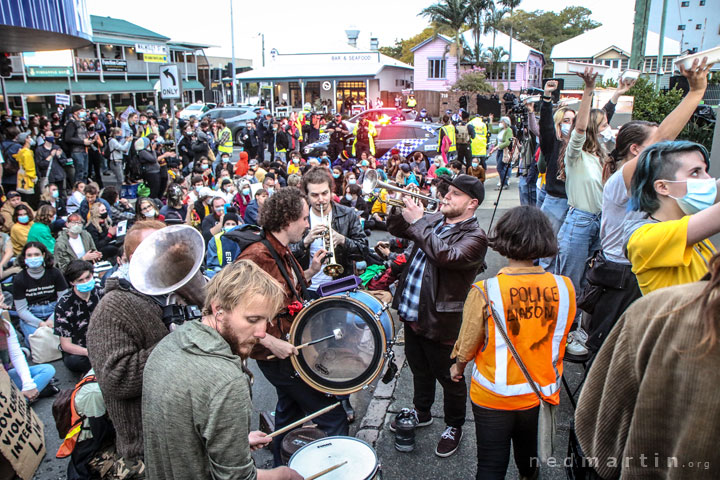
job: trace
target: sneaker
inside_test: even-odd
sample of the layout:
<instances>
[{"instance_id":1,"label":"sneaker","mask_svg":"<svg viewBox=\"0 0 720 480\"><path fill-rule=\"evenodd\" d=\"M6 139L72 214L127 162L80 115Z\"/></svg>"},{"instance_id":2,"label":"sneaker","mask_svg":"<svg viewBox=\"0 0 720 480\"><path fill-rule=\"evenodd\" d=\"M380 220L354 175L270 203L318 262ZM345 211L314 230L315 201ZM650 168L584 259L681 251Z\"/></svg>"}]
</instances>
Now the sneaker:
<instances>
[{"instance_id":1,"label":"sneaker","mask_svg":"<svg viewBox=\"0 0 720 480\"><path fill-rule=\"evenodd\" d=\"M442 434L435 451L435 455L442 457L448 457L455 453L458 448L463 435L461 427L452 427L448 426Z\"/></svg>"},{"instance_id":2,"label":"sneaker","mask_svg":"<svg viewBox=\"0 0 720 480\"><path fill-rule=\"evenodd\" d=\"M589 352L585 344L586 339L587 341L587 334L580 329L579 329L574 332L570 332L568 336L568 341L566 347L566 352L574 356L586 356Z\"/></svg>"},{"instance_id":3,"label":"sneaker","mask_svg":"<svg viewBox=\"0 0 720 480\"><path fill-rule=\"evenodd\" d=\"M433 418L429 412L425 413L416 411L414 408L410 411L415 415L417 422L416 427L422 427L431 425L433 422ZM389 430L392 432L396 432L396 418L392 420L389 426Z\"/></svg>"}]
</instances>

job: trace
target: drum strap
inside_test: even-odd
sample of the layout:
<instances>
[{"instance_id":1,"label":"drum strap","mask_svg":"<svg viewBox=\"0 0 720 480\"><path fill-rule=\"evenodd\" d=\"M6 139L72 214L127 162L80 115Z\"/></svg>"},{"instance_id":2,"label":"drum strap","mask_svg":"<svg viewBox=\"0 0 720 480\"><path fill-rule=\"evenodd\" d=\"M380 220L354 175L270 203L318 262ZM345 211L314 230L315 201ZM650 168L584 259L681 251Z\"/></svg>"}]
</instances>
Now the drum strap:
<instances>
[{"instance_id":1,"label":"drum strap","mask_svg":"<svg viewBox=\"0 0 720 480\"><path fill-rule=\"evenodd\" d=\"M275 261L283 277L290 288L294 295L300 303L303 303L303 297L308 298L307 291L307 287L304 275L300 270L293 258L289 259L288 264L289 262L301 286L302 296L298 295L297 290L286 269L283 262L278 253L273 247L267 239L260 240L266 247Z\"/></svg>"}]
</instances>

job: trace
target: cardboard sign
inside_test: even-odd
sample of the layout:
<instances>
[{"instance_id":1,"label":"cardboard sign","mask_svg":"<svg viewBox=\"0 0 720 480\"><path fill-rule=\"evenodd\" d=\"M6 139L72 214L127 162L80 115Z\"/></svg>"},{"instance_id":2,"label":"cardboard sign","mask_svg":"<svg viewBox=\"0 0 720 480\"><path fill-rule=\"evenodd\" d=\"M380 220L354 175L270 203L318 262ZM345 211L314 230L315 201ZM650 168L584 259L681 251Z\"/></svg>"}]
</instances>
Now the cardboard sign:
<instances>
[{"instance_id":1,"label":"cardboard sign","mask_svg":"<svg viewBox=\"0 0 720 480\"><path fill-rule=\"evenodd\" d=\"M0 452L10 463L18 476L25 480L30 480L40 464L45 454L44 433L44 426L35 413L27 404L20 390L14 385L6 371L0 367Z\"/></svg>"}]
</instances>

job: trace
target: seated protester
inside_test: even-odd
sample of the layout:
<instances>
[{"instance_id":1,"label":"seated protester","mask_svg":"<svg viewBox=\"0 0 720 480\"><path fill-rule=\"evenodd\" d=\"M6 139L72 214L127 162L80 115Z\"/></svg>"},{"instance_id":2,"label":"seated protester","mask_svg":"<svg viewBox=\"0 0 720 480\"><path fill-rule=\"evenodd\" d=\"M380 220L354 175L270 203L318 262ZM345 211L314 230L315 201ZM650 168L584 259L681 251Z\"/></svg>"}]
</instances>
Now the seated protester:
<instances>
[{"instance_id":1,"label":"seated protester","mask_svg":"<svg viewBox=\"0 0 720 480\"><path fill-rule=\"evenodd\" d=\"M183 201L183 191L181 186L176 183L170 183L168 187L166 195L167 199L167 204L160 209L160 215L159 219L169 225L174 224L181 224L189 221L188 206Z\"/></svg>"},{"instance_id":2,"label":"seated protester","mask_svg":"<svg viewBox=\"0 0 720 480\"><path fill-rule=\"evenodd\" d=\"M67 213L70 214L74 213L78 211L82 203L85 199L84 194L84 190L87 185L83 182L79 181L74 183L73 190L71 194L67 199L66 206L67 204Z\"/></svg>"},{"instance_id":3,"label":"seated protester","mask_svg":"<svg viewBox=\"0 0 720 480\"><path fill-rule=\"evenodd\" d=\"M420 152L415 152L410 159L409 165L413 173L414 173L420 184L420 186L424 186L426 175L427 177L428 165L429 163L425 156Z\"/></svg>"},{"instance_id":4,"label":"seated protester","mask_svg":"<svg viewBox=\"0 0 720 480\"><path fill-rule=\"evenodd\" d=\"M93 263L81 260L73 260L65 270L65 279L73 288L58 301L55 310L54 333L60 337L60 345L64 365L71 371L84 374L91 368L87 350L86 335L91 316L100 299L100 292L95 287L95 280L93 276Z\"/></svg>"},{"instance_id":5,"label":"seated protester","mask_svg":"<svg viewBox=\"0 0 720 480\"><path fill-rule=\"evenodd\" d=\"M117 227L113 225L110 219L105 205L98 203L94 203L90 211L90 219L86 227L87 232L91 235L96 247L103 255L103 260L109 261L114 265L119 252L117 241Z\"/></svg>"},{"instance_id":6,"label":"seated protester","mask_svg":"<svg viewBox=\"0 0 720 480\"><path fill-rule=\"evenodd\" d=\"M194 206L194 214L195 220L200 224L205 217L212 212L210 205L214 196L215 192L211 188L202 186L197 192L198 200L195 201Z\"/></svg>"},{"instance_id":7,"label":"seated protester","mask_svg":"<svg viewBox=\"0 0 720 480\"><path fill-rule=\"evenodd\" d=\"M247 207L252 200L252 196L251 192L250 183L245 180L242 180L238 182L239 184L239 188L233 199L232 204L237 210L240 217L244 218Z\"/></svg>"},{"instance_id":8,"label":"seated protester","mask_svg":"<svg viewBox=\"0 0 720 480\"><path fill-rule=\"evenodd\" d=\"M64 228L65 222L68 215L66 204L60 197L60 190L58 186L51 183L46 186L41 194L40 199L39 206L48 205L53 207L56 211L56 218L51 227L53 234L57 235L62 228Z\"/></svg>"},{"instance_id":9,"label":"seated protester","mask_svg":"<svg viewBox=\"0 0 720 480\"><path fill-rule=\"evenodd\" d=\"M346 187L344 195L341 198L339 203L344 206L354 208L358 214L363 220L367 220L369 213L369 208L363 197L360 186L353 184Z\"/></svg>"},{"instance_id":10,"label":"seated protester","mask_svg":"<svg viewBox=\"0 0 720 480\"><path fill-rule=\"evenodd\" d=\"M23 205L27 208L34 214L34 210L26 203L22 201L20 194L17 191L13 190L8 192L6 197L7 199L0 209L0 215L4 218L5 222L1 231L9 234L14 223L13 216L14 211L17 206Z\"/></svg>"},{"instance_id":11,"label":"seated protester","mask_svg":"<svg viewBox=\"0 0 720 480\"><path fill-rule=\"evenodd\" d=\"M20 328L29 347L28 338L39 326L47 326L52 327L55 307L58 299L67 291L68 286L60 270L54 267L53 257L42 243L32 242L25 245L20 254L17 261L23 270L14 277L13 286L13 296L16 310L20 319Z\"/></svg>"},{"instance_id":12,"label":"seated protester","mask_svg":"<svg viewBox=\"0 0 720 480\"><path fill-rule=\"evenodd\" d=\"M10 322L0 316L0 338L6 346L10 362L7 373L12 381L21 391L26 400L31 403L35 401L42 396L49 396L55 394L59 390L50 383L55 374L55 368L49 364L40 364L28 366L27 360L19 344L16 331ZM8 306L0 303L0 309L9 310Z\"/></svg>"},{"instance_id":13,"label":"seated protester","mask_svg":"<svg viewBox=\"0 0 720 480\"><path fill-rule=\"evenodd\" d=\"M473 284L464 306L461 329L451 355L456 360L449 370L453 382L465 382L463 373L468 363L474 363L470 392L477 439L477 479L505 478L510 460L511 443L520 478L538 478L538 418L541 401L559 405L565 341L575 316L575 298L573 285L569 278L544 272L535 262L540 258L554 255L557 250L557 242L548 218L537 207L521 206L508 211L499 220L489 238L489 245L508 260L508 266L501 269L497 276ZM518 291L533 292L553 292L549 295L528 295L524 300L518 296ZM535 382L543 398L530 386L529 381ZM523 363L532 380L527 379L519 363ZM514 348L520 362L512 353Z\"/></svg>"},{"instance_id":14,"label":"seated protester","mask_svg":"<svg viewBox=\"0 0 720 480\"><path fill-rule=\"evenodd\" d=\"M238 156L238 160L234 167L234 173L236 176L243 177L248 174L248 152L244 151L241 151Z\"/></svg>"},{"instance_id":15,"label":"seated protester","mask_svg":"<svg viewBox=\"0 0 720 480\"><path fill-rule=\"evenodd\" d=\"M301 163L301 158L299 152L294 151L290 153L290 160L287 167L287 173L288 175L300 173Z\"/></svg>"},{"instance_id":16,"label":"seated protester","mask_svg":"<svg viewBox=\"0 0 720 480\"><path fill-rule=\"evenodd\" d=\"M20 205L15 208L12 218L13 225L10 231L10 236L14 254L18 255L27 242L28 235L33 223L34 217L32 210L21 203Z\"/></svg>"},{"instance_id":17,"label":"seated protester","mask_svg":"<svg viewBox=\"0 0 720 480\"><path fill-rule=\"evenodd\" d=\"M448 166L450 171L453 178L462 173L464 168L462 163L460 161L454 160L450 162L449 162Z\"/></svg>"},{"instance_id":18,"label":"seated protester","mask_svg":"<svg viewBox=\"0 0 720 480\"><path fill-rule=\"evenodd\" d=\"M333 194L338 198L342 198L345 190L343 185L344 181L342 168L338 166L333 166L331 172L333 179Z\"/></svg>"},{"instance_id":19,"label":"seated protester","mask_svg":"<svg viewBox=\"0 0 720 480\"><path fill-rule=\"evenodd\" d=\"M265 174L265 175L262 181L262 187L268 194L270 197L274 193L276 185L276 179L275 174L269 172Z\"/></svg>"},{"instance_id":20,"label":"seated protester","mask_svg":"<svg viewBox=\"0 0 720 480\"><path fill-rule=\"evenodd\" d=\"M104 204L109 215L112 206L105 200L98 197L99 191L97 187L91 184L85 186L84 191L84 196L85 198L80 205L78 212L82 217L84 221L88 221L90 217L90 208L97 202Z\"/></svg>"},{"instance_id":21,"label":"seated protester","mask_svg":"<svg viewBox=\"0 0 720 480\"><path fill-rule=\"evenodd\" d=\"M112 186L108 186L103 189L101 196L110 206L110 216L116 224L123 220L127 220L130 224L134 221L135 215L135 210L126 198L121 198L116 187Z\"/></svg>"},{"instance_id":22,"label":"seated protester","mask_svg":"<svg viewBox=\"0 0 720 480\"><path fill-rule=\"evenodd\" d=\"M144 220L157 220L160 214L155 202L148 197L139 199L136 203L135 210L135 220L136 222Z\"/></svg>"},{"instance_id":23,"label":"seated protester","mask_svg":"<svg viewBox=\"0 0 720 480\"><path fill-rule=\"evenodd\" d=\"M240 248L237 242L224 238L224 234L232 230L241 224L240 218L235 212L228 212L222 218L222 231L213 236L207 245L205 275L211 278L224 267L233 262L240 255Z\"/></svg>"},{"instance_id":24,"label":"seated protester","mask_svg":"<svg viewBox=\"0 0 720 480\"><path fill-rule=\"evenodd\" d=\"M200 198L200 193L204 185L202 177L198 175L194 175L189 177L190 189L187 200L187 204L193 204L197 202Z\"/></svg>"},{"instance_id":25,"label":"seated protester","mask_svg":"<svg viewBox=\"0 0 720 480\"><path fill-rule=\"evenodd\" d=\"M406 187L410 185L414 185L419 187L419 183L414 173L410 167L407 163L402 163L397 173L396 180L397 184L402 187Z\"/></svg>"},{"instance_id":26,"label":"seated protester","mask_svg":"<svg viewBox=\"0 0 720 480\"><path fill-rule=\"evenodd\" d=\"M43 205L38 210L35 220L29 230L27 238L27 242L38 242L44 244L48 249L51 254L54 254L55 240L51 231L51 227L56 218L56 209L49 205Z\"/></svg>"},{"instance_id":27,"label":"seated protester","mask_svg":"<svg viewBox=\"0 0 720 480\"><path fill-rule=\"evenodd\" d=\"M287 186L300 187L302 181L302 177L298 174L292 174L288 176L287 185Z\"/></svg>"},{"instance_id":28,"label":"seated protester","mask_svg":"<svg viewBox=\"0 0 720 480\"><path fill-rule=\"evenodd\" d=\"M217 181L213 189L217 192L217 191L221 191L224 180L230 180L231 178L229 173L229 169L225 168L220 168L219 164L216 175Z\"/></svg>"},{"instance_id":29,"label":"seated protester","mask_svg":"<svg viewBox=\"0 0 720 480\"><path fill-rule=\"evenodd\" d=\"M201 232L205 241L205 246L209 243L213 236L221 232L223 227L222 224L223 224L222 220L225 213L225 201L223 197L217 196L212 198L211 206L212 214L206 215L201 224Z\"/></svg>"},{"instance_id":30,"label":"seated protester","mask_svg":"<svg viewBox=\"0 0 720 480\"><path fill-rule=\"evenodd\" d=\"M269 197L268 193L265 189L261 188L255 192L254 198L247 206L243 220L245 224L257 225L259 214L260 209L265 201Z\"/></svg>"},{"instance_id":31,"label":"seated protester","mask_svg":"<svg viewBox=\"0 0 720 480\"><path fill-rule=\"evenodd\" d=\"M471 162L470 168L468 168L466 173L478 179L482 182L485 182L486 178L486 172L480 163L479 158L473 158Z\"/></svg>"},{"instance_id":32,"label":"seated protester","mask_svg":"<svg viewBox=\"0 0 720 480\"><path fill-rule=\"evenodd\" d=\"M21 268L14 264L11 260L15 255L14 254L11 240L9 234L0 231L0 281L21 271ZM2 227L5 220L3 216L0 216L0 230Z\"/></svg>"},{"instance_id":33,"label":"seated protester","mask_svg":"<svg viewBox=\"0 0 720 480\"><path fill-rule=\"evenodd\" d=\"M101 261L102 253L97 250L92 237L84 228L84 222L78 213L69 215L65 229L60 232L56 241L54 253L57 267L63 271L73 260L79 259L91 262Z\"/></svg>"},{"instance_id":34,"label":"seated protester","mask_svg":"<svg viewBox=\"0 0 720 480\"><path fill-rule=\"evenodd\" d=\"M219 182L220 184L220 189L215 194L220 196L224 199L226 204L231 204L235 196L235 191L233 183L229 178L225 178Z\"/></svg>"},{"instance_id":35,"label":"seated protester","mask_svg":"<svg viewBox=\"0 0 720 480\"><path fill-rule=\"evenodd\" d=\"M437 175L436 171L441 168L445 168L445 163L441 155L437 155L433 160L431 165L428 171L427 176L428 180L436 179Z\"/></svg>"},{"instance_id":36,"label":"seated protester","mask_svg":"<svg viewBox=\"0 0 720 480\"><path fill-rule=\"evenodd\" d=\"M625 226L627 256L632 264L632 270L644 295L661 288L698 281L707 274L709 261L715 250L708 238L720 232L720 206L717 202L717 182L708 173L709 155L706 149L701 145L685 141L660 142L645 149L640 156L632 179L631 196L634 208L645 213L647 217L639 220L627 222Z\"/></svg>"}]
</instances>

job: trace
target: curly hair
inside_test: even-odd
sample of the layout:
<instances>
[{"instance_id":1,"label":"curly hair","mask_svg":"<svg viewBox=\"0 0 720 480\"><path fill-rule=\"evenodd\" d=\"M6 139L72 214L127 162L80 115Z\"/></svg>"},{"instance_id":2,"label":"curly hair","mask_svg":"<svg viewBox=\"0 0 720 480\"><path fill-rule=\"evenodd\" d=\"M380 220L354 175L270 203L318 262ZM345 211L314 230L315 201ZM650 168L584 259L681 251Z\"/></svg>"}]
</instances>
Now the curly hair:
<instances>
[{"instance_id":1,"label":"curly hair","mask_svg":"<svg viewBox=\"0 0 720 480\"><path fill-rule=\"evenodd\" d=\"M557 240L549 220L546 215L534 206L520 206L510 210L503 215L495 226L488 239L489 245L502 256L515 260L522 261L554 256L558 252Z\"/></svg>"},{"instance_id":2,"label":"curly hair","mask_svg":"<svg viewBox=\"0 0 720 480\"><path fill-rule=\"evenodd\" d=\"M290 223L298 220L302 216L304 207L307 203L305 196L297 187L285 187L280 189L273 195L268 198L260 210L260 214L258 222L264 229L270 232L278 232L287 227Z\"/></svg>"},{"instance_id":3,"label":"curly hair","mask_svg":"<svg viewBox=\"0 0 720 480\"><path fill-rule=\"evenodd\" d=\"M50 205L42 205L39 209L35 218L35 222L36 221L45 225L49 225L51 224L56 213L56 209Z\"/></svg>"}]
</instances>

